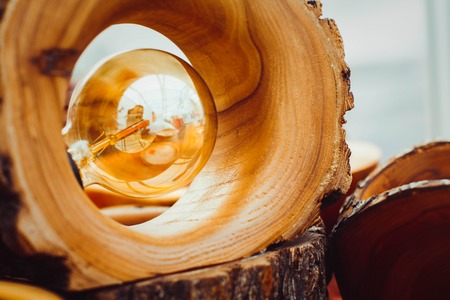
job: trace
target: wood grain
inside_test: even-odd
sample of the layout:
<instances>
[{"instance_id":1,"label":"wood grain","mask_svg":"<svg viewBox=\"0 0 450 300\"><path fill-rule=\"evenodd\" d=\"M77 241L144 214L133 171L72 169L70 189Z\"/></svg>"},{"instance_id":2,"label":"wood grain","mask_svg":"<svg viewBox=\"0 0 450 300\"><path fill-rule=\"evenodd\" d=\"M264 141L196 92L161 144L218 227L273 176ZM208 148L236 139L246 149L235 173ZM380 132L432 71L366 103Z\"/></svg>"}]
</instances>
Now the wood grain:
<instances>
[{"instance_id":1,"label":"wood grain","mask_svg":"<svg viewBox=\"0 0 450 300\"><path fill-rule=\"evenodd\" d=\"M350 183L347 148L342 127L344 113L354 105L349 88L349 71L343 60L342 42L334 22L320 18L320 2L291 0L236 1L222 0L155 1L45 0L10 0L2 25L0 62L2 75L3 103L0 120L0 133L4 141L0 146L4 175L1 179L0 211L12 204L16 214L4 220L0 238L9 250L20 255L24 261L34 256L56 258L60 265L57 277L68 279L57 283L61 289L78 290L114 284L216 264L250 256L273 243L292 238L317 221L321 199L330 194L346 192ZM68 83L67 72L91 40L109 26L120 23L134 23L155 29L174 41L184 52L211 89L218 109L219 133L211 159L183 197L163 215L141 225L125 227L103 216L83 192L73 176L60 135L61 119ZM70 53L71 57L50 55L50 65L41 63L49 61L48 53ZM34 275L43 271L37 266Z\"/></svg>"}]
</instances>

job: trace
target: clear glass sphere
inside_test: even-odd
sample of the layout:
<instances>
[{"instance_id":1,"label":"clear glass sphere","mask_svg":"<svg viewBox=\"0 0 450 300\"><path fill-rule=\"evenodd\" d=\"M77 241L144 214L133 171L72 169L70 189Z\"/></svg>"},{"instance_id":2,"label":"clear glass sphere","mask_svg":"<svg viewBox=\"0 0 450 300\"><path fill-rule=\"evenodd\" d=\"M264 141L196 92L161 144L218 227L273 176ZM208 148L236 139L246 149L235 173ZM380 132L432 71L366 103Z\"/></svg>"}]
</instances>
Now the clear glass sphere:
<instances>
[{"instance_id":1,"label":"clear glass sphere","mask_svg":"<svg viewBox=\"0 0 450 300\"><path fill-rule=\"evenodd\" d=\"M187 185L201 169L209 158L215 142L217 123L215 105L208 87L199 75L190 65L174 55L163 51L151 49L140 49L122 53L109 59L90 72L75 88L70 101L66 125L62 132L69 152L79 168L84 187L96 183L118 193L132 197L147 198L160 195Z\"/></svg>"}]
</instances>

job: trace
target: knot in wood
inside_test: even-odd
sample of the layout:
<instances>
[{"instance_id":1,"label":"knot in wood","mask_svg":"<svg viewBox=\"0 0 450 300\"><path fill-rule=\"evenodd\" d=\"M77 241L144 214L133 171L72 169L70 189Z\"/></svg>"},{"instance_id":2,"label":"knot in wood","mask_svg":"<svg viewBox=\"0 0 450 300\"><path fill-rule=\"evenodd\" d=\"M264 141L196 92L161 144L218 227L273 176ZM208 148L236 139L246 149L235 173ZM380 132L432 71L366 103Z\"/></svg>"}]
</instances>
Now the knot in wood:
<instances>
[{"instance_id":1,"label":"knot in wood","mask_svg":"<svg viewBox=\"0 0 450 300\"><path fill-rule=\"evenodd\" d=\"M73 65L74 65L79 55L78 51L74 49L51 48L51 49L42 50L40 55L36 57L32 58L32 62L38 67L41 73L48 76L52 76L69 77L71 74Z\"/></svg>"}]
</instances>

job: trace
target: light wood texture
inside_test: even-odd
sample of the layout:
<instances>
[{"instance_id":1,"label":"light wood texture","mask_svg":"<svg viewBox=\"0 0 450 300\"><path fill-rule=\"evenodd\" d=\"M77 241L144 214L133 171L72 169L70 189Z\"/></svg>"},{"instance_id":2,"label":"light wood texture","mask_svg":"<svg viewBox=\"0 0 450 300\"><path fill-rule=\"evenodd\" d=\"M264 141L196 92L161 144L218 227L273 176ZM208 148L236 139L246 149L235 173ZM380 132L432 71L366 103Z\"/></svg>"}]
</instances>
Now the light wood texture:
<instances>
[{"instance_id":1,"label":"light wood texture","mask_svg":"<svg viewBox=\"0 0 450 300\"><path fill-rule=\"evenodd\" d=\"M450 142L436 142L416 148L407 154L392 160L388 164L369 176L346 201L341 212L340 219L332 234L330 251L333 267L340 290L344 299L444 299L448 297L448 272L450 268Z\"/></svg>"},{"instance_id":2,"label":"light wood texture","mask_svg":"<svg viewBox=\"0 0 450 300\"><path fill-rule=\"evenodd\" d=\"M216 264L249 256L264 249L272 243L292 238L317 222L321 199L333 193L344 193L350 185L348 150L344 140L343 114L354 105L349 86L349 71L343 60L341 39L332 20L320 19L321 3L314 1L258 1L200 0L166 1L34 0L11 0L2 23L0 60L3 92L0 131L3 141L0 146L1 194L0 209L3 213L1 239L5 247L26 261L36 257L52 262L56 275L46 282L61 289L80 290ZM80 188L71 171L60 135L61 117L68 85L68 77L77 58L92 39L107 27L119 23L135 23L157 30L175 42L184 52L211 89L219 112L217 142L210 160L182 198L164 214L146 223L131 227L125 227L102 215ZM29 277L37 278L50 272L41 263L27 265Z\"/></svg>"}]
</instances>

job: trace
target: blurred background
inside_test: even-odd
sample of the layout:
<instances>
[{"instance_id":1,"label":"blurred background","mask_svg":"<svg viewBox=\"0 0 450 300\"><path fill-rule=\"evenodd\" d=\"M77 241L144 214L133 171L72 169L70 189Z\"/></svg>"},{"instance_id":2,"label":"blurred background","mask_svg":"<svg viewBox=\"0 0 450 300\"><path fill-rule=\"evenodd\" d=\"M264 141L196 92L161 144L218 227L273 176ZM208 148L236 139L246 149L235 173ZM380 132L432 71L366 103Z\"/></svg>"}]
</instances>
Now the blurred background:
<instances>
[{"instance_id":1,"label":"blurred background","mask_svg":"<svg viewBox=\"0 0 450 300\"><path fill-rule=\"evenodd\" d=\"M371 1L349 0L323 0L323 16L335 20L343 37L347 63L351 70L352 89L355 99L355 108L346 114L347 123L346 127L348 139L371 142L381 147L384 159L400 154L416 145L436 139L450 139L450 0L385 0ZM186 59L183 53L170 41L158 33L147 28L134 25L117 25L110 28L101 34L85 51L77 64L73 76L73 82L77 81L98 61L105 57L121 51L145 47L156 48L168 51Z\"/></svg>"},{"instance_id":2,"label":"blurred background","mask_svg":"<svg viewBox=\"0 0 450 300\"><path fill-rule=\"evenodd\" d=\"M347 114L347 130L349 139L370 141L381 147L384 158L400 154L415 145L437 139L450 139L450 2L446 0L387 0L369 1L347 0L323 0L323 15L336 21L344 41L346 61L351 69L352 90L355 97L355 108Z\"/></svg>"}]
</instances>

